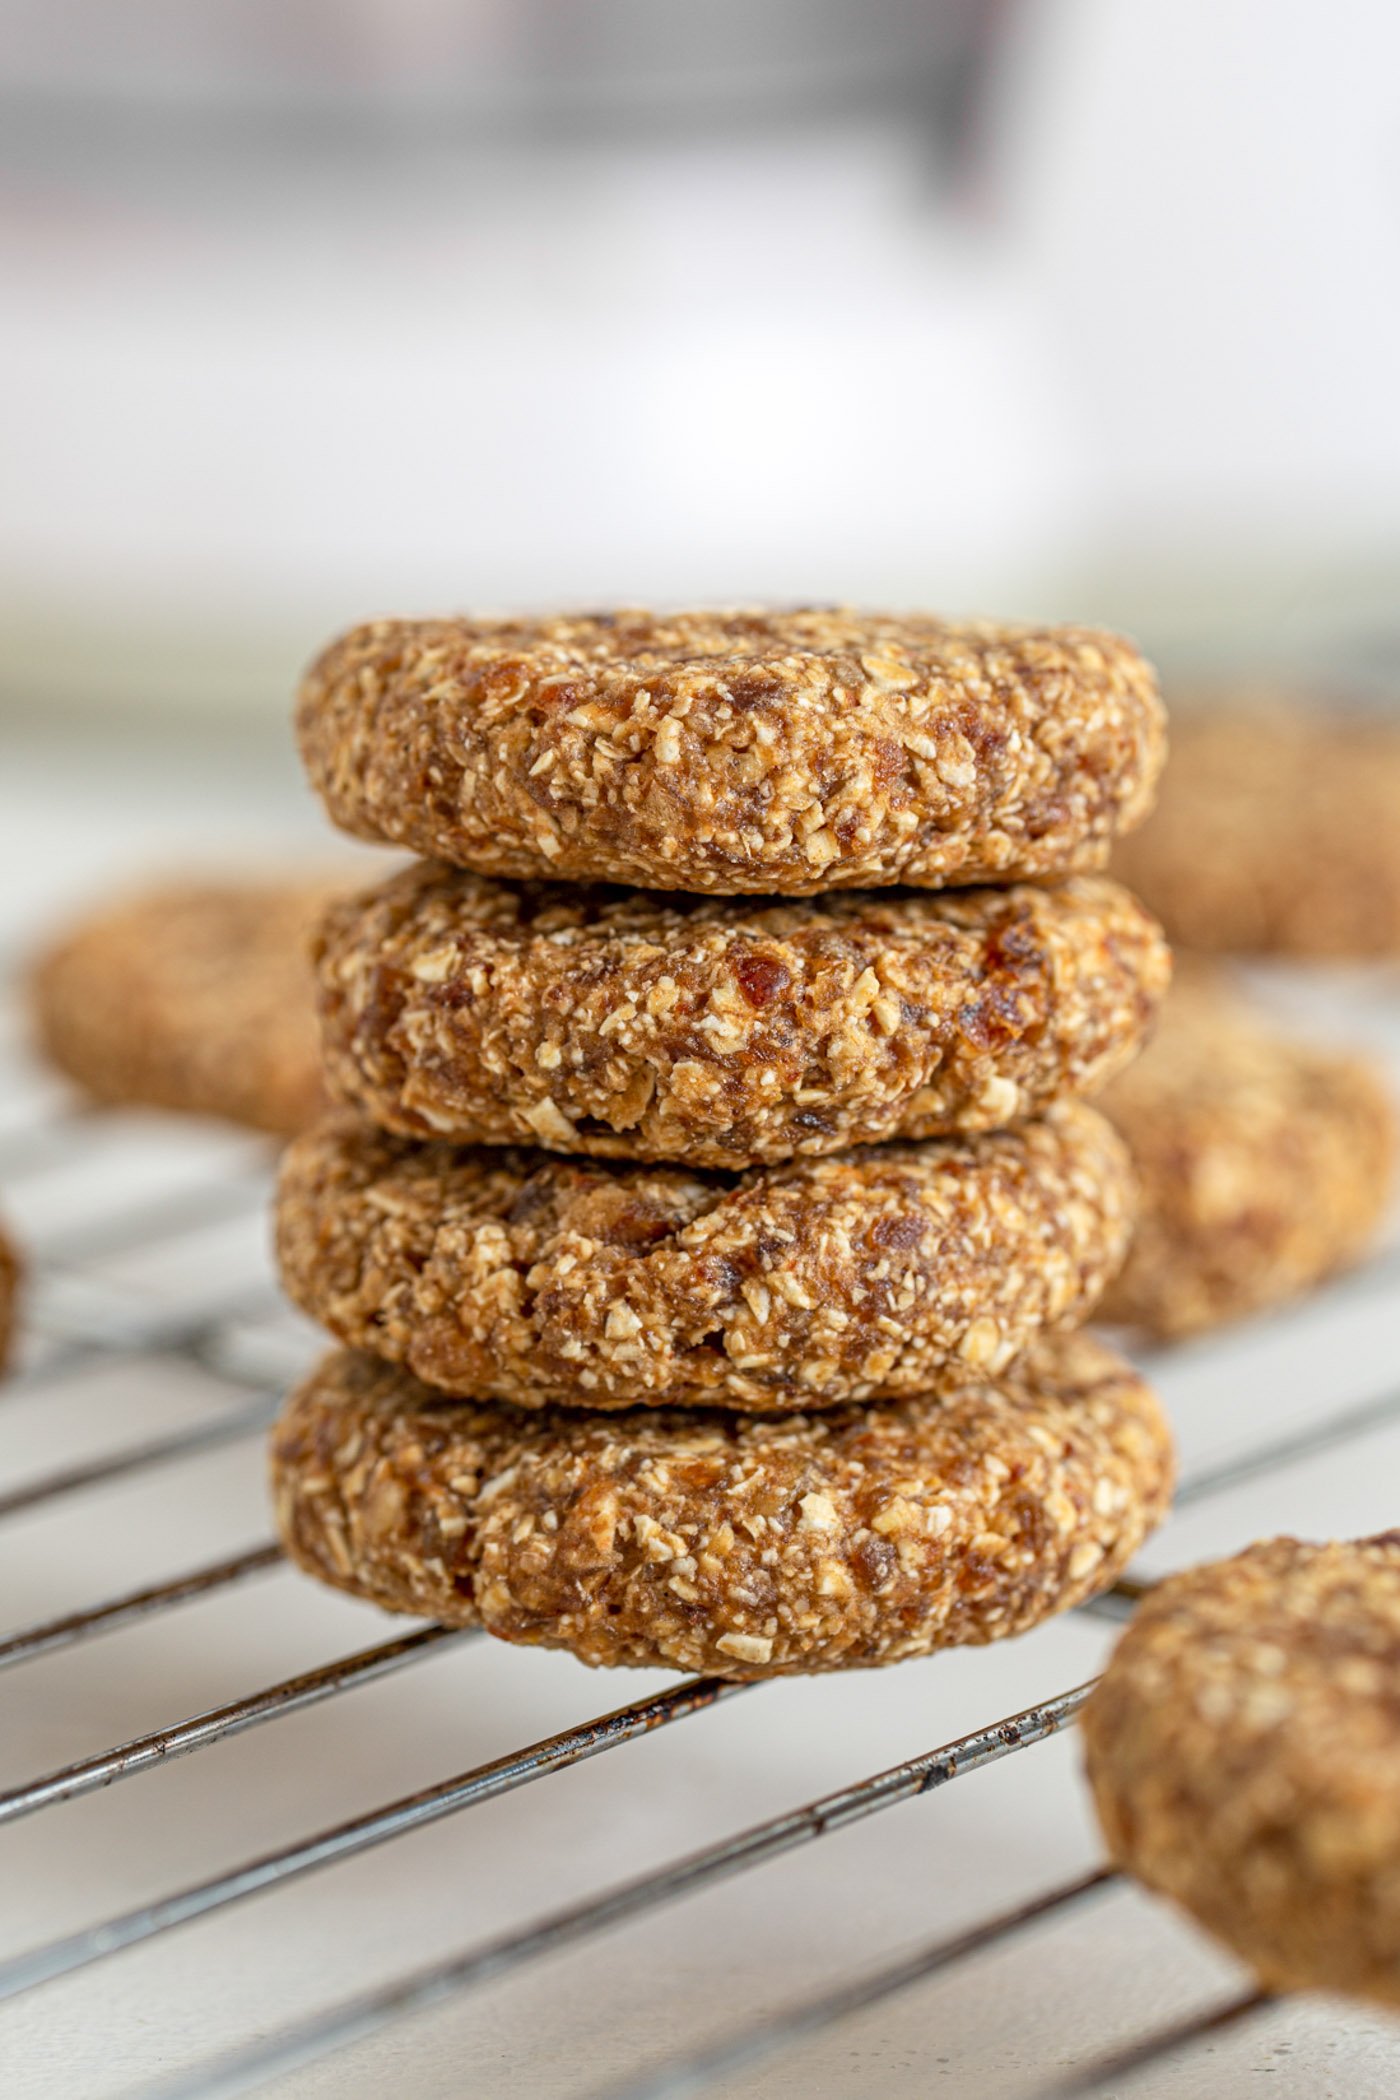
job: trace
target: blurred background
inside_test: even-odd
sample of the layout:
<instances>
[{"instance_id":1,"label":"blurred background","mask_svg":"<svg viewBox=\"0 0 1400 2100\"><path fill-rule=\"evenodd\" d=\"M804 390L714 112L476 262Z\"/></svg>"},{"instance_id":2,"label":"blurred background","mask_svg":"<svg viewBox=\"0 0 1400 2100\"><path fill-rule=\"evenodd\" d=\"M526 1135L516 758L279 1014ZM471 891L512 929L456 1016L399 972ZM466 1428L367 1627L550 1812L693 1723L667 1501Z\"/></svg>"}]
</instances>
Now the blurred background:
<instances>
[{"instance_id":1,"label":"blurred background","mask_svg":"<svg viewBox=\"0 0 1400 2100\"><path fill-rule=\"evenodd\" d=\"M333 628L368 613L612 601L824 598L1118 622L1177 668L1323 668L1385 691L1400 665L1400 415L1400 12L1371 0L795 0L204 0L0 0L0 645L10 851L27 856L52 819L34 805L59 763L72 793L90 773L97 824L125 765L128 811L156 791L139 732L152 729L175 807L207 781L210 738L293 802L287 696L299 665Z\"/></svg>"}]
</instances>

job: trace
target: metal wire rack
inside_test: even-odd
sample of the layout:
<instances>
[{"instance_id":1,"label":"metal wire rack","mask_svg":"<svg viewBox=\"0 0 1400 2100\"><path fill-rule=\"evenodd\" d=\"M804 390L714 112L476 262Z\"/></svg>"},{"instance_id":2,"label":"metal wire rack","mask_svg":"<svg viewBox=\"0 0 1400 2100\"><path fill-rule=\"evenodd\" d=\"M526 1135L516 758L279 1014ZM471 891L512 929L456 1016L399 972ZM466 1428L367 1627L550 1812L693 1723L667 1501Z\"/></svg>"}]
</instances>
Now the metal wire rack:
<instances>
[{"instance_id":1,"label":"metal wire rack","mask_svg":"<svg viewBox=\"0 0 1400 2100\"><path fill-rule=\"evenodd\" d=\"M259 1241L270 1160L261 1146L201 1129L85 1113L27 1067L13 1026L1 1031L0 1194L31 1248L25 1354L0 1406L0 1425L26 1421L27 1471L0 1488L0 1546L21 1521L45 1524L50 1566L81 1566L95 1497L138 1492L146 1510L207 1455L254 1452L286 1383L316 1344L280 1307ZM245 2093L500 1984L729 1883L741 1905L758 1870L984 1768L1022 1760L1072 1721L1090 1686L1074 1680L912 1755L734 1828L723 1759L708 1802L721 1834L644 1857L642 1866L480 1934L461 1924L429 1958L397 1959L393 1904L413 1905L411 1874L366 1897L385 1924L375 1973L208 2047L206 2019L226 1972L182 1956L177 1991L186 2025L172 2037L169 2020L120 2053L125 2091L190 2100ZM1221 1547L1252 1537L1280 1482L1304 1482L1326 1530L1339 1495L1364 1523L1400 1442L1400 1376L1382 1370L1400 1330L1400 1261L1386 1253L1302 1313L1156 1365L1188 1433L1179 1515L1148 1568L1077 1618L1082 1635L1104 1639L1157 1571L1196 1554L1198 1518L1233 1510ZM788 1685L746 1687L704 1678L661 1684L609 1710L297 1834L74 1925L0 1948L0 2001L34 2002L13 2045L0 2023L0 2055L36 2069L36 2092L96 2090L102 2041L83 2013L87 2070L63 2072L75 2027L40 1991L241 1905L385 1848L720 1706L768 1707L779 1740L807 1726L781 1717ZM139 1663L80 1681L81 1649L101 1655L246 1592L259 1592L270 1632L288 1618L275 1542L259 1535L159 1574L94 1592L0 1634L0 1671L60 1664L63 1720L99 1743L0 1786L0 1824L17 1824L321 1706L351 1714L350 1696L469 1646L458 1683L483 1670L491 1644L442 1626L390 1627L382 1637L111 1744L108 1714L147 1696ZM1116 1877L1093 1862L1090 1836L1073 1868L999 1903L965 1901L960 1921L869 1960L862 1940L815 1989L775 1978L743 2013L679 2040L655 2020L619 2065L561 2061L519 2090L667 2100L755 2077L921 1985L968 1978L1110 1897ZM1024 2053L1003 2085L944 2055L929 2060L941 2090L1068 2096L1123 2085L1283 2010L1216 1963L1166 2016L1125 2031L1117 2017L1038 2068ZM115 1371L119 1383L158 1379L179 1420L105 1432L100 1448L50 1451L47 1422ZM201 1772L204 1823L218 1832L231 1794L213 1759ZM49 1710L7 1676L0 1722ZM51 1855L32 1849L0 1886L39 1887ZM410 2038L400 2042L392 2089L420 2093ZM386 1626L361 1608L317 1597L336 1625ZM349 1719L311 1753L334 1760L359 1739ZM479 2063L463 2090L516 2090ZM1372 1032L1400 1038L1389 1000L1371 1012ZM809 2069L797 2085L761 2083L762 2093L829 2090ZM341 2071L337 2092L385 2090L382 2070L355 2087ZM577 1697L576 1666L548 1657L568 1674L549 1680ZM306 1768L308 1746L292 1732L285 1761ZM317 1979L337 1972L320 1928ZM839 1917L840 1877L816 1884ZM997 1685L1015 1682L1009 1650L994 1673ZM558 1842L558 1818L540 1838L546 1852ZM851 2090L888 2091L883 2075Z\"/></svg>"}]
</instances>

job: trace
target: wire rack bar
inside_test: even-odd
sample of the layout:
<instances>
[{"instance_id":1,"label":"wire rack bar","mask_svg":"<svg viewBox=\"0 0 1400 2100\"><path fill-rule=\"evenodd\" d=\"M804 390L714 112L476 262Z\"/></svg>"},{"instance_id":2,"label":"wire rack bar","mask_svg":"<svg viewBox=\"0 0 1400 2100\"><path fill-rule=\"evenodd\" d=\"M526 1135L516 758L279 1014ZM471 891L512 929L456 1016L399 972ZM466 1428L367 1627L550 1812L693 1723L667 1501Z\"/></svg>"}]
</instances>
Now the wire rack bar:
<instances>
[{"instance_id":1,"label":"wire rack bar","mask_svg":"<svg viewBox=\"0 0 1400 2100\"><path fill-rule=\"evenodd\" d=\"M475 1630L433 1625L270 1685L261 1691L64 1767L0 1794L0 1826L138 1774L280 1716L303 1709L346 1690L388 1676L437 1646L471 1637Z\"/></svg>"},{"instance_id":2,"label":"wire rack bar","mask_svg":"<svg viewBox=\"0 0 1400 2100\"><path fill-rule=\"evenodd\" d=\"M1173 1502L1174 1509L1242 1484L1263 1473L1322 1453L1400 1419L1400 1387L1392 1386L1381 1394L1370 1397L1335 1414L1186 1477L1179 1483Z\"/></svg>"},{"instance_id":3,"label":"wire rack bar","mask_svg":"<svg viewBox=\"0 0 1400 2100\"><path fill-rule=\"evenodd\" d=\"M1092 1688L1086 1684L761 1824L518 1930L355 1996L255 2046L175 2081L145 2089L152 2100L227 2100L373 2034L390 2023L651 1910L789 1852L1052 1736L1076 1714Z\"/></svg>"},{"instance_id":4,"label":"wire rack bar","mask_svg":"<svg viewBox=\"0 0 1400 2100\"><path fill-rule=\"evenodd\" d=\"M144 1354L187 1358L202 1366L204 1349L226 1324L276 1309L278 1299L268 1283L249 1284L193 1309L132 1308L127 1301L114 1313L111 1291L91 1292L86 1303L63 1305L60 1294L30 1291L26 1305L26 1324L32 1331L75 1353L75 1360L97 1356L111 1358Z\"/></svg>"},{"instance_id":5,"label":"wire rack bar","mask_svg":"<svg viewBox=\"0 0 1400 2100\"><path fill-rule=\"evenodd\" d=\"M1167 2025L1123 2049L1098 2057L1063 2080L1041 2089L1034 2100L1085 2100L1109 2083L1116 2087L1131 2080L1172 2054L1196 2045L1278 2004L1275 1995L1255 1988L1221 2004Z\"/></svg>"},{"instance_id":6,"label":"wire rack bar","mask_svg":"<svg viewBox=\"0 0 1400 2100\"><path fill-rule=\"evenodd\" d=\"M56 1151L61 1157L66 1154L75 1129L87 1125L97 1126L100 1118L92 1107L75 1099L49 1111L45 1120L30 1125L0 1141L0 1175L7 1183L47 1171L51 1157Z\"/></svg>"},{"instance_id":7,"label":"wire rack bar","mask_svg":"<svg viewBox=\"0 0 1400 2100\"><path fill-rule=\"evenodd\" d=\"M1014 1938L1017 1934L1111 1887L1117 1878L1115 1871L1103 1867L961 1933L929 1942L882 1969L829 1988L822 1994L755 2023L685 2057L677 2057L655 2071L599 2092L594 2100L686 2100L715 2083L811 2037L960 1962Z\"/></svg>"},{"instance_id":8,"label":"wire rack bar","mask_svg":"<svg viewBox=\"0 0 1400 2100\"><path fill-rule=\"evenodd\" d=\"M208 1226L220 1225L268 1203L267 1155L257 1165L252 1160L151 1198L146 1203L67 1228L49 1244L40 1244L39 1255L43 1267L66 1269L84 1264L114 1252L133 1253Z\"/></svg>"},{"instance_id":9,"label":"wire rack bar","mask_svg":"<svg viewBox=\"0 0 1400 2100\"><path fill-rule=\"evenodd\" d=\"M211 1421L127 1447L103 1458L66 1467L0 1497L0 1521L25 1512L84 1489L128 1477L150 1467L215 1449L267 1429L276 1415L278 1402L269 1397L258 1404L223 1414Z\"/></svg>"},{"instance_id":10,"label":"wire rack bar","mask_svg":"<svg viewBox=\"0 0 1400 2100\"><path fill-rule=\"evenodd\" d=\"M146 1906L116 1916L0 1964L0 2001L317 1869L344 1860L452 1814L478 1806L544 1776L708 1708L748 1686L719 1678L691 1680L395 1801Z\"/></svg>"},{"instance_id":11,"label":"wire rack bar","mask_svg":"<svg viewBox=\"0 0 1400 2100\"><path fill-rule=\"evenodd\" d=\"M211 1562L180 1576L130 1591L101 1604L43 1622L0 1639L0 1670L16 1665L132 1623L179 1604L220 1591L283 1564L281 1545L271 1541L232 1556Z\"/></svg>"}]
</instances>

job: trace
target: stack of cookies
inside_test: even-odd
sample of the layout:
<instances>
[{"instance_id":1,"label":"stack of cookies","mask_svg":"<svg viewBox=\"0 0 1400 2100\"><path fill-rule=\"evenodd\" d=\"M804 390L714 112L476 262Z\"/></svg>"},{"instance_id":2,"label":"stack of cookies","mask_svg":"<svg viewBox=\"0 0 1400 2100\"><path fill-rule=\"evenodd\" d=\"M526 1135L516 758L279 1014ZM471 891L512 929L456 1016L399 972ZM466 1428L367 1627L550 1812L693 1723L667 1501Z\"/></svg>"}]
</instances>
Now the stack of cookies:
<instances>
[{"instance_id":1,"label":"stack of cookies","mask_svg":"<svg viewBox=\"0 0 1400 2100\"><path fill-rule=\"evenodd\" d=\"M320 1578L385 1606L570 1650L592 1664L656 1665L743 1677L871 1664L1020 1631L1110 1582L1166 1509L1170 1438L1154 1399L1125 1363L1077 1330L1124 1258L1132 1229L1133 1175L1121 1139L1084 1099L1134 1056L1165 989L1169 964L1160 930L1121 887L1091 872L1149 805L1164 749L1161 710L1149 667L1108 634L801 612L375 623L336 642L309 672L298 710L303 757L331 817L347 831L432 856L326 913L315 951L327 1087L343 1108L299 1138L285 1159L278 1200L279 1262L290 1295L344 1344L291 1399L274 1438L274 1491L287 1551Z\"/></svg>"}]
</instances>

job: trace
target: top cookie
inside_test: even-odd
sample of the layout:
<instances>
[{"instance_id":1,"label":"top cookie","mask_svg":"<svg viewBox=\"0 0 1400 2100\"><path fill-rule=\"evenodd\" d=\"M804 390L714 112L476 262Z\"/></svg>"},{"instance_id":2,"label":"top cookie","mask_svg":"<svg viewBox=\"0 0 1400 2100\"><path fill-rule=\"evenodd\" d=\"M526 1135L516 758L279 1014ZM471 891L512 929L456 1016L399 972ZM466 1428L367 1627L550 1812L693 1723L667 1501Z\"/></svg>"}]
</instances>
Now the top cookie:
<instances>
[{"instance_id":1,"label":"top cookie","mask_svg":"<svg viewBox=\"0 0 1400 2100\"><path fill-rule=\"evenodd\" d=\"M655 614L635 611L556 619L379 621L352 630L314 663L301 688L297 724L304 761L332 819L346 830L479 871L718 893L794 895L900 883L929 888L1031 878L1102 866L1112 838L1146 814L1164 753L1163 716L1152 670L1127 641L1089 628L1009 627L817 609Z\"/></svg>"},{"instance_id":2,"label":"top cookie","mask_svg":"<svg viewBox=\"0 0 1400 2100\"><path fill-rule=\"evenodd\" d=\"M1329 709L1266 693L1225 695L1172 714L1172 756L1159 807L1140 835L1115 857L1115 870L1163 922L1171 941L1203 951L1347 958L1400 955L1400 722L1355 708Z\"/></svg>"}]
</instances>

